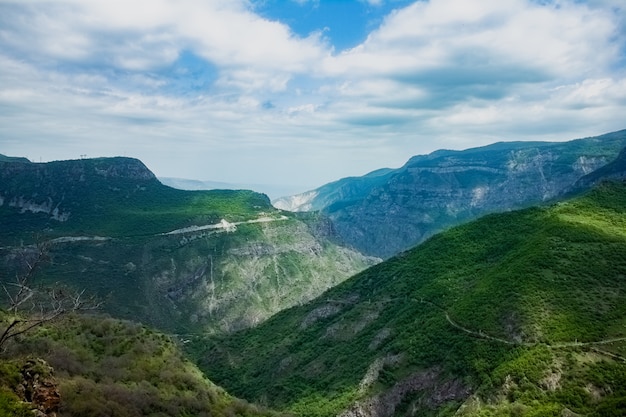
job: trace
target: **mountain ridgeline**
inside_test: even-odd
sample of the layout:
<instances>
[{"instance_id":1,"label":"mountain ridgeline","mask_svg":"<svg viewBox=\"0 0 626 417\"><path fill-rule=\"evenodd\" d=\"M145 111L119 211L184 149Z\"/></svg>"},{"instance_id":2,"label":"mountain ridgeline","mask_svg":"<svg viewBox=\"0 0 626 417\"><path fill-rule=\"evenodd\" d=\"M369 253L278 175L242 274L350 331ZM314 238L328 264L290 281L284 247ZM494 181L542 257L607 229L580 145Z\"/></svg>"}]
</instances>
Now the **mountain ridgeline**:
<instances>
[{"instance_id":1,"label":"mountain ridgeline","mask_svg":"<svg viewBox=\"0 0 626 417\"><path fill-rule=\"evenodd\" d=\"M18 273L43 254L47 260L37 272L36 279L39 284L60 282L98 296L107 311L119 317L136 319L171 332L226 332L256 324L282 309L308 300L377 261L333 243L333 231L326 219L319 215L284 213L273 208L265 195L243 190L197 191L181 191L162 185L140 161L128 158L108 158L53 162L42 164L4 158L0 163L0 218L4 229L0 239L3 280Z\"/></svg>"},{"instance_id":2,"label":"mountain ridgeline","mask_svg":"<svg viewBox=\"0 0 626 417\"><path fill-rule=\"evenodd\" d=\"M416 245L437 232L488 213L512 210L546 202L585 186L581 179L615 159L626 144L626 130L600 136L564 142L504 142L462 151L439 150L430 154L412 157L402 168L378 170L362 177L346 178L306 193L273 201L276 207L297 211L321 211L331 219L335 229L344 242L365 254L386 258Z\"/></svg>"},{"instance_id":3,"label":"mountain ridgeline","mask_svg":"<svg viewBox=\"0 0 626 417\"><path fill-rule=\"evenodd\" d=\"M304 416L383 417L398 415L441 416L621 416L626 406L626 182L603 182L587 194L552 205L490 215L436 235L419 246L368 269L333 288L306 305L283 311L258 327L217 339L198 338L190 349L208 375L235 395Z\"/></svg>"}]
</instances>

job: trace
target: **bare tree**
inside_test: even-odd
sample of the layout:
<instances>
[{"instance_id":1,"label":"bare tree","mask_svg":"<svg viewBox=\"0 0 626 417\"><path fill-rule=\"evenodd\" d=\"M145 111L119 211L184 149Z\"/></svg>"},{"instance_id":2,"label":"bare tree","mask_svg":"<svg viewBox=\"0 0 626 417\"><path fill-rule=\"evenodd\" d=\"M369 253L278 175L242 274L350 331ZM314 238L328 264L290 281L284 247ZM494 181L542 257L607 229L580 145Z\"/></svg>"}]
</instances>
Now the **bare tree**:
<instances>
[{"instance_id":1,"label":"bare tree","mask_svg":"<svg viewBox=\"0 0 626 417\"><path fill-rule=\"evenodd\" d=\"M93 297L84 297L85 290L78 291L58 285L37 289L34 285L34 279L37 271L49 258L49 244L45 243L23 248L16 252L15 259L18 268L13 281L1 280L1 286L6 300L3 304L6 312L0 328L0 351L2 351L7 341L45 323L55 319L62 315L73 311L97 309L101 304Z\"/></svg>"}]
</instances>

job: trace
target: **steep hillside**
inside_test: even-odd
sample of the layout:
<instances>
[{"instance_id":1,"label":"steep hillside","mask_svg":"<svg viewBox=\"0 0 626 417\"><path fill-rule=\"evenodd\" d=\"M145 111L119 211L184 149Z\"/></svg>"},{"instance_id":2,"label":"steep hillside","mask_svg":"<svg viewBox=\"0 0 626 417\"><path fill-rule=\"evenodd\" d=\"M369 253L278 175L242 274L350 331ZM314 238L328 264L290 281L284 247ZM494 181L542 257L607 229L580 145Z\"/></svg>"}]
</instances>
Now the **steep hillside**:
<instances>
[{"instance_id":1,"label":"steep hillside","mask_svg":"<svg viewBox=\"0 0 626 417\"><path fill-rule=\"evenodd\" d=\"M184 358L179 348L170 338L135 323L97 317L71 316L59 322L51 323L9 345L0 358L0 416L25 417L36 415L50 417L58 415L66 417L105 416L117 417L156 416L273 416L277 414L234 398L205 378L197 368ZM44 414L33 414L32 409Z\"/></svg>"},{"instance_id":2,"label":"steep hillside","mask_svg":"<svg viewBox=\"0 0 626 417\"><path fill-rule=\"evenodd\" d=\"M191 349L208 376L236 395L306 416L387 416L398 415L441 416L493 416L500 415L539 416L621 416L626 406L626 183L605 183L584 196L552 206L491 215L436 235L418 247L366 270L307 304L284 311L258 327L225 338L196 340Z\"/></svg>"},{"instance_id":3,"label":"steep hillside","mask_svg":"<svg viewBox=\"0 0 626 417\"><path fill-rule=\"evenodd\" d=\"M578 191L586 189L598 183L607 179L617 179L617 180L626 178L626 146L620 153L617 158L608 164L586 175L580 179L574 184L573 189L574 191Z\"/></svg>"},{"instance_id":4,"label":"steep hillside","mask_svg":"<svg viewBox=\"0 0 626 417\"><path fill-rule=\"evenodd\" d=\"M304 194L273 202L276 207L294 210L321 210L331 218L338 233L345 242L363 253L386 258L415 245L441 230L488 213L521 208L550 200L571 189L577 180L612 161L626 145L626 130L597 137L557 143L539 142L504 142L463 151L440 150L427 155L415 156L399 169L377 171L364 177L344 179Z\"/></svg>"},{"instance_id":5,"label":"steep hillside","mask_svg":"<svg viewBox=\"0 0 626 417\"><path fill-rule=\"evenodd\" d=\"M284 308L306 301L377 261L333 243L333 231L325 218L317 215L283 213L273 208L267 196L249 191L181 191L162 185L140 161L126 158L104 158L40 164L0 161L0 220L3 230L0 240L0 279L6 282L43 254L46 259L36 276L40 284L62 282L99 296L110 313L116 316L141 320L172 332L222 332L253 325Z\"/></svg>"}]
</instances>

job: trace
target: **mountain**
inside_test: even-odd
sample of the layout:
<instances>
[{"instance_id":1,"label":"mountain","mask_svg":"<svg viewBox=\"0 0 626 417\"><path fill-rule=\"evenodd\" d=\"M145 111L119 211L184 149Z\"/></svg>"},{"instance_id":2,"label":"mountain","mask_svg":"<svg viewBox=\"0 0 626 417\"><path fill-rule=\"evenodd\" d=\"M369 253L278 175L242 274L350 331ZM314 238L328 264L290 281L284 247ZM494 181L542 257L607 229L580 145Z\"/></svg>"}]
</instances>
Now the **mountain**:
<instances>
[{"instance_id":1,"label":"mountain","mask_svg":"<svg viewBox=\"0 0 626 417\"><path fill-rule=\"evenodd\" d=\"M26 159L28 158L18 157L12 157L1 154L0 155L0 161L5 162L15 162L30 163L30 160Z\"/></svg>"},{"instance_id":2,"label":"mountain","mask_svg":"<svg viewBox=\"0 0 626 417\"><path fill-rule=\"evenodd\" d=\"M488 213L511 210L549 201L569 191L579 179L612 161L626 145L626 130L595 137L564 142L502 142L483 147L457 151L442 150L426 155L412 157L402 168L392 170L388 169L376 171L363 177L343 179L306 193L274 201L276 207L297 211L320 210L330 218L338 234L344 242L362 252L377 257L388 258L423 241L437 232Z\"/></svg>"},{"instance_id":3,"label":"mountain","mask_svg":"<svg viewBox=\"0 0 626 417\"><path fill-rule=\"evenodd\" d=\"M288 197L283 197L273 200L272 204L277 208L284 210L297 212L308 211L316 211L321 210L339 201L347 203L361 200L372 188L384 185L393 174L395 170L384 168L372 172L360 177L348 177L325 185L315 190Z\"/></svg>"},{"instance_id":4,"label":"mountain","mask_svg":"<svg viewBox=\"0 0 626 417\"><path fill-rule=\"evenodd\" d=\"M206 416L225 417L235 415L271 417L278 414L235 398L205 378L195 365L186 360L177 344L167 336L138 324L104 317L75 315L67 317L60 321L48 323L43 327L22 337L19 342L9 345L0 359L0 416L21 417L37 416L44 417L62 416L66 417L107 416L123 417L150 416Z\"/></svg>"},{"instance_id":5,"label":"mountain","mask_svg":"<svg viewBox=\"0 0 626 417\"><path fill-rule=\"evenodd\" d=\"M602 181L609 179L622 179L626 178L626 147L620 153L616 159L604 166L582 177L574 184L573 189L576 190L586 189Z\"/></svg>"},{"instance_id":6,"label":"mountain","mask_svg":"<svg viewBox=\"0 0 626 417\"><path fill-rule=\"evenodd\" d=\"M417 247L370 268L331 289L309 303L283 311L257 327L223 337L200 337L187 346L209 377L239 397L303 416L385 417L395 415L442 416L619 416L626 407L626 182L604 182L582 196L550 205L490 215L435 235ZM505 157L511 147L502 145Z\"/></svg>"},{"instance_id":7,"label":"mountain","mask_svg":"<svg viewBox=\"0 0 626 417\"><path fill-rule=\"evenodd\" d=\"M249 184L231 183L212 181L205 181L166 177L158 177L159 181L170 187L183 190L205 190L228 189L232 190L241 189L246 189L253 190L267 194L271 198L275 198L287 195L292 194L303 188L299 187L292 187L285 185Z\"/></svg>"},{"instance_id":8,"label":"mountain","mask_svg":"<svg viewBox=\"0 0 626 417\"><path fill-rule=\"evenodd\" d=\"M52 162L41 164L0 160L0 222L4 231L0 236L0 277L4 283L39 258L46 260L37 272L37 280L42 285L60 282L96 295L103 300L106 310L117 317L139 320L171 332L224 332L257 324L282 309L306 301L377 261L336 244L333 228L322 215L285 213L273 208L267 196L246 190L184 191L164 186L142 162L130 158L102 158Z\"/></svg>"}]
</instances>

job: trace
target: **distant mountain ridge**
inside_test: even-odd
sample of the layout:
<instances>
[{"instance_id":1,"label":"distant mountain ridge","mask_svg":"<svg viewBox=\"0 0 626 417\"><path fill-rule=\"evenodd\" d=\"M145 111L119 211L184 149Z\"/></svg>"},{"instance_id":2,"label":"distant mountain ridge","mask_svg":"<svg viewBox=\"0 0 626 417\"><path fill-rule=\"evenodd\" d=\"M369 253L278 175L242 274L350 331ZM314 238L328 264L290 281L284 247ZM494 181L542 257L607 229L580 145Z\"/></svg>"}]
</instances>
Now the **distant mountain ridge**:
<instances>
[{"instance_id":1,"label":"distant mountain ridge","mask_svg":"<svg viewBox=\"0 0 626 417\"><path fill-rule=\"evenodd\" d=\"M23 157L12 157L1 154L0 155L0 161L3 162L17 162L30 163L32 162L28 159Z\"/></svg>"},{"instance_id":2,"label":"distant mountain ridge","mask_svg":"<svg viewBox=\"0 0 626 417\"><path fill-rule=\"evenodd\" d=\"M302 187L296 187L284 185L271 185L263 184L241 183L232 183L213 181L206 181L169 177L157 177L164 185L183 190L210 190L225 189L236 190L241 189L252 190L266 194L272 198L276 198L292 194L302 189Z\"/></svg>"},{"instance_id":3,"label":"distant mountain ridge","mask_svg":"<svg viewBox=\"0 0 626 417\"><path fill-rule=\"evenodd\" d=\"M349 202L358 200L373 187L381 185L393 174L395 170L387 168L382 168L369 173L361 177L350 177L341 179L330 183L308 192L289 197L283 197L272 201L272 204L277 208L284 210L299 212L300 211L315 211L322 210L338 201Z\"/></svg>"},{"instance_id":4,"label":"distant mountain ridge","mask_svg":"<svg viewBox=\"0 0 626 417\"><path fill-rule=\"evenodd\" d=\"M414 156L401 168L379 170L361 177L347 178L326 185L312 191L272 202L275 207L297 211L318 210L329 216L340 237L349 245L366 254L386 258L416 245L435 233L446 228L491 212L506 211L548 201L570 191L578 180L614 160L626 145L626 129L596 137L563 142L501 142L486 146L462 151L440 150L427 155Z\"/></svg>"}]
</instances>

